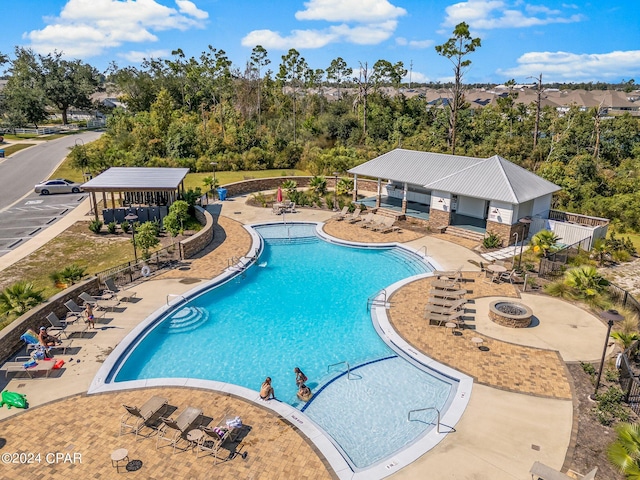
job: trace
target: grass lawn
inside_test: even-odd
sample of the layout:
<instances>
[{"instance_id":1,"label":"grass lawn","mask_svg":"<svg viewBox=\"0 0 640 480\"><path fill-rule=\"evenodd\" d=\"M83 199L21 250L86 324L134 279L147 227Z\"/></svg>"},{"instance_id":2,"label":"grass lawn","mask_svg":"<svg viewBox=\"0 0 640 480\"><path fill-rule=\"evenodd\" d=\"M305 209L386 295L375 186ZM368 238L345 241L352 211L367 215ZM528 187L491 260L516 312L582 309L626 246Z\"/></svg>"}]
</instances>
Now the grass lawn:
<instances>
[{"instance_id":1,"label":"grass lawn","mask_svg":"<svg viewBox=\"0 0 640 480\"><path fill-rule=\"evenodd\" d=\"M44 289L44 296L48 298L59 291L48 277L51 273L58 271L74 263L87 268L86 273L90 275L118 265L133 259L133 251L130 241L132 236L121 233L117 235L95 235L88 230L89 221L76 223L60 235L50 241L35 252L6 269L0 279L0 291L20 280L30 281L39 289Z\"/></svg>"},{"instance_id":2,"label":"grass lawn","mask_svg":"<svg viewBox=\"0 0 640 480\"><path fill-rule=\"evenodd\" d=\"M226 184L238 182L244 180L275 177L290 176L308 176L312 174L301 170L289 169L279 169L277 170L241 171L216 171L216 178L221 186ZM204 173L189 173L185 179L185 189L200 187L204 190L203 178L213 176L213 172L206 172Z\"/></svg>"},{"instance_id":3,"label":"grass lawn","mask_svg":"<svg viewBox=\"0 0 640 480\"><path fill-rule=\"evenodd\" d=\"M15 153L21 150L29 147L35 145L30 143L26 144L20 143L22 144L13 144L6 146L4 146L0 145L0 149L4 150L5 152L5 157L7 157L14 153Z\"/></svg>"}]
</instances>

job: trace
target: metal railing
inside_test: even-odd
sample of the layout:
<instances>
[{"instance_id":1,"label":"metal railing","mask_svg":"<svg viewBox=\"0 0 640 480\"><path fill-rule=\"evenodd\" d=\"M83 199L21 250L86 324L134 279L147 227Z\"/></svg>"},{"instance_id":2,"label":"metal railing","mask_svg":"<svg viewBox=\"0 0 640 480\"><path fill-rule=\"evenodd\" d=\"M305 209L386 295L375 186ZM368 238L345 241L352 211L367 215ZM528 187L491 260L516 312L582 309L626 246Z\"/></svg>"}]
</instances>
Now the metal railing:
<instances>
[{"instance_id":1,"label":"metal railing","mask_svg":"<svg viewBox=\"0 0 640 480\"><path fill-rule=\"evenodd\" d=\"M351 380L351 373L350 364L346 361L342 361L334 364L328 365L327 370L327 372L328 374L331 368L332 367L343 364L346 364L347 368L347 380Z\"/></svg>"},{"instance_id":2,"label":"metal railing","mask_svg":"<svg viewBox=\"0 0 640 480\"><path fill-rule=\"evenodd\" d=\"M580 251L585 250L585 241L588 245L588 239L584 239L571 245L566 246L540 259L538 271L538 276L543 277L550 277L562 275L566 268L565 266L571 256L579 255Z\"/></svg>"},{"instance_id":3,"label":"metal railing","mask_svg":"<svg viewBox=\"0 0 640 480\"><path fill-rule=\"evenodd\" d=\"M593 226L603 226L609 224L609 220L605 218L595 217L584 215L567 212L556 210L550 210L548 216L549 220L554 220L563 222L574 223L582 225Z\"/></svg>"},{"instance_id":4,"label":"metal railing","mask_svg":"<svg viewBox=\"0 0 640 480\"><path fill-rule=\"evenodd\" d=\"M411 418L411 414L415 412L419 412L423 411L434 410L437 412L437 423L436 425L437 433L441 433L440 430L440 410L435 407L426 407L428 408L417 409L411 410L408 412L407 421L412 421Z\"/></svg>"},{"instance_id":5,"label":"metal railing","mask_svg":"<svg viewBox=\"0 0 640 480\"><path fill-rule=\"evenodd\" d=\"M147 276L143 272L143 267L148 267L150 275L157 271L164 269L172 268L182 260L180 250L175 244L157 251L150 255L149 259L137 262L132 261L121 264L98 273L95 275L104 283L105 278L113 278L116 284L128 284Z\"/></svg>"},{"instance_id":6,"label":"metal railing","mask_svg":"<svg viewBox=\"0 0 640 480\"><path fill-rule=\"evenodd\" d=\"M170 300L170 296L172 298L181 298L182 300L182 301L186 302L186 297L180 294L168 294L166 298L166 304L169 305Z\"/></svg>"},{"instance_id":7,"label":"metal railing","mask_svg":"<svg viewBox=\"0 0 640 480\"><path fill-rule=\"evenodd\" d=\"M423 255L425 258L428 257L427 248L426 244L419 249L417 251L418 254L424 250L424 255Z\"/></svg>"},{"instance_id":8,"label":"metal railing","mask_svg":"<svg viewBox=\"0 0 640 480\"><path fill-rule=\"evenodd\" d=\"M382 306L387 307L387 293L386 289L383 289L378 292L369 296L367 300L367 311L370 311L373 306ZM378 295L383 295L383 300L377 300Z\"/></svg>"}]
</instances>

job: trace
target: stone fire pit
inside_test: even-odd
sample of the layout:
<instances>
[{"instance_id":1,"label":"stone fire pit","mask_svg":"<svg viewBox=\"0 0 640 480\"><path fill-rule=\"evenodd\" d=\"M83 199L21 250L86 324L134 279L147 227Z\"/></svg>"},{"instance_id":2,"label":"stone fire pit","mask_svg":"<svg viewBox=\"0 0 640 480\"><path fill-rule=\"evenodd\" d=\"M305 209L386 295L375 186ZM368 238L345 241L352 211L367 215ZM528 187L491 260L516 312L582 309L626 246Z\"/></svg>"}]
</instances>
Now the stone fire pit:
<instances>
[{"instance_id":1,"label":"stone fire pit","mask_svg":"<svg viewBox=\"0 0 640 480\"><path fill-rule=\"evenodd\" d=\"M525 328L530 326L531 320L533 313L529 307L523 304L506 300L493 301L489 306L489 316L492 321L502 326L514 328Z\"/></svg>"}]
</instances>

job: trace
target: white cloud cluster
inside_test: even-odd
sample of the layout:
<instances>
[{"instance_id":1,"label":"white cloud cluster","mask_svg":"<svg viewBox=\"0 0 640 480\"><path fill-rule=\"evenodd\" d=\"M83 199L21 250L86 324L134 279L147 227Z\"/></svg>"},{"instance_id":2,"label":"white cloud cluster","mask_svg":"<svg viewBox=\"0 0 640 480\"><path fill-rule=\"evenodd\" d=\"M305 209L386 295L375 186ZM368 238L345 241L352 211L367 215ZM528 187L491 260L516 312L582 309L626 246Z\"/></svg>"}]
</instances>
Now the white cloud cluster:
<instances>
[{"instance_id":1,"label":"white cloud cluster","mask_svg":"<svg viewBox=\"0 0 640 480\"><path fill-rule=\"evenodd\" d=\"M407 46L411 48L419 49L423 49L427 48L431 46L435 43L433 40L408 40L403 37L398 37L395 39L397 45L402 46Z\"/></svg>"},{"instance_id":2,"label":"white cloud cluster","mask_svg":"<svg viewBox=\"0 0 640 480\"><path fill-rule=\"evenodd\" d=\"M89 57L102 54L107 49L121 46L126 43L157 42L157 37L153 32L175 29L183 31L193 28L202 28L208 16L207 12L199 9L191 0L175 0L178 9L172 8L162 5L156 0L68 0L58 17L45 19L48 24L45 28L26 33L22 36L31 41L31 47L38 53L46 54L56 50L70 57Z\"/></svg>"},{"instance_id":3,"label":"white cloud cluster","mask_svg":"<svg viewBox=\"0 0 640 480\"><path fill-rule=\"evenodd\" d=\"M275 49L302 48L321 48L330 43L343 42L365 45L375 45L391 37L397 26L397 18L407 14L405 9L394 6L386 0L311 0L305 3L306 10L296 12L295 19L302 21L314 20L333 23L342 22L322 29L296 29L285 35L275 31L266 29L249 32L241 41L242 45L246 47L253 47L257 45Z\"/></svg>"},{"instance_id":4,"label":"white cloud cluster","mask_svg":"<svg viewBox=\"0 0 640 480\"><path fill-rule=\"evenodd\" d=\"M581 21L584 17L580 14L564 15L561 10L552 9L542 5L531 5L518 0L511 4L502 0L469 0L448 6L445 10L446 14L444 26L454 26L465 21L472 29L485 30L504 28L520 28L545 25L555 23L572 23ZM568 5L562 6L566 8L572 8Z\"/></svg>"},{"instance_id":5,"label":"white cloud cluster","mask_svg":"<svg viewBox=\"0 0 640 480\"><path fill-rule=\"evenodd\" d=\"M611 78L632 77L640 75L640 50L631 50L629 51L617 51L601 54L578 54L567 52L529 52L519 57L517 61L519 65L510 69L496 71L507 78L525 78L529 76L536 76L542 73L545 81L593 81Z\"/></svg>"}]
</instances>

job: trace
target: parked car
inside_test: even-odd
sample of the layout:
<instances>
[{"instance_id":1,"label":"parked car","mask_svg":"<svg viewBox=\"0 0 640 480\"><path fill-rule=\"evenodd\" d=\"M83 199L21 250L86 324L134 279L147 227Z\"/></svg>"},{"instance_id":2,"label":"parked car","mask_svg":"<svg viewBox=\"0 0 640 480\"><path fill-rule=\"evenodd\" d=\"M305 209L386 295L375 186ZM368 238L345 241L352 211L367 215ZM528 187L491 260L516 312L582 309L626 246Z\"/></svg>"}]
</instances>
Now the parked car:
<instances>
[{"instance_id":1,"label":"parked car","mask_svg":"<svg viewBox=\"0 0 640 480\"><path fill-rule=\"evenodd\" d=\"M39 194L46 195L56 193L78 193L82 191L81 184L73 182L69 180L63 179L53 179L45 181L35 185L34 191Z\"/></svg>"}]
</instances>

